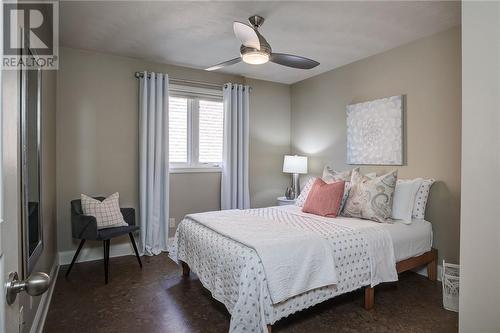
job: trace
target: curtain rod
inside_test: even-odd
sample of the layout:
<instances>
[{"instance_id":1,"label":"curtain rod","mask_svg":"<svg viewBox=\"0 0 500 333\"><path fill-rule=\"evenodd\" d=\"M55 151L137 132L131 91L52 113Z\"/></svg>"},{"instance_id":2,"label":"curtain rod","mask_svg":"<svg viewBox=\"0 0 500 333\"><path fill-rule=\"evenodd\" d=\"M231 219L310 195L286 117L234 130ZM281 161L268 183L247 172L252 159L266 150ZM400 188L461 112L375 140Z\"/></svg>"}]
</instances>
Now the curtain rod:
<instances>
[{"instance_id":1,"label":"curtain rod","mask_svg":"<svg viewBox=\"0 0 500 333\"><path fill-rule=\"evenodd\" d=\"M214 88L220 89L224 84L217 84L209 82L201 81L189 80L177 78L174 78L169 76L169 82L173 84L185 85L189 85ZM135 78L139 78L144 76L144 72L135 72ZM253 90L252 87L248 87L250 92ZM150 74L148 72L148 78L150 78Z\"/></svg>"}]
</instances>

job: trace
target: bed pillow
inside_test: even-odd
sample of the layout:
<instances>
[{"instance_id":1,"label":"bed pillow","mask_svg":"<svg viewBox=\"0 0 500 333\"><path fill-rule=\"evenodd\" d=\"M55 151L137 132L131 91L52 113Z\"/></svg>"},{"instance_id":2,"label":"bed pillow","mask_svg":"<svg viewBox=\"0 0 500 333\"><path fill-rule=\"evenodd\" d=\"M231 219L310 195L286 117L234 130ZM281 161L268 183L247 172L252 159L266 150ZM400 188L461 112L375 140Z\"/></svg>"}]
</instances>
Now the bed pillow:
<instances>
[{"instance_id":1,"label":"bed pillow","mask_svg":"<svg viewBox=\"0 0 500 333\"><path fill-rule=\"evenodd\" d=\"M327 165L324 166L322 178L325 182L332 182L342 180L346 182L350 182L352 171L355 170L359 171L360 169L361 168L357 167L351 170L341 171L337 171ZM373 172L371 173L364 174L367 176L371 178L375 178L377 174Z\"/></svg>"},{"instance_id":2,"label":"bed pillow","mask_svg":"<svg viewBox=\"0 0 500 333\"><path fill-rule=\"evenodd\" d=\"M432 186L435 181L434 179L424 179L421 184L419 189L417 192L414 204L412 217L418 219L425 219L425 214L426 206L431 186Z\"/></svg>"},{"instance_id":3,"label":"bed pillow","mask_svg":"<svg viewBox=\"0 0 500 333\"><path fill-rule=\"evenodd\" d=\"M353 170L351 178L351 186L349 191L349 195L346 201L343 211L343 215L349 217L354 217L372 220L378 222L385 222L389 221L392 213L392 208L393 194L395 189L397 178L397 170L392 171L384 175L372 179L363 175L358 170Z\"/></svg>"},{"instance_id":4,"label":"bed pillow","mask_svg":"<svg viewBox=\"0 0 500 333\"><path fill-rule=\"evenodd\" d=\"M355 170L359 171L359 167L355 168L351 170L341 171L337 171L327 165L326 164L323 170L322 179L326 182L333 182L342 180L346 182L349 182L351 177L352 171Z\"/></svg>"},{"instance_id":5,"label":"bed pillow","mask_svg":"<svg viewBox=\"0 0 500 333\"><path fill-rule=\"evenodd\" d=\"M344 190L345 182L341 181L331 183L327 183L320 178L317 178L314 183L304 204L302 211L308 213L326 217L336 217L338 214Z\"/></svg>"},{"instance_id":6,"label":"bed pillow","mask_svg":"<svg viewBox=\"0 0 500 333\"><path fill-rule=\"evenodd\" d=\"M342 211L348 196L350 187L350 182L352 171L355 170L359 171L359 166L351 170L341 171L337 171L327 165L324 166L322 178L325 182L329 183L342 180L345 181L345 185L344 192L339 210L338 216ZM376 173L369 173L365 175L371 178L376 178Z\"/></svg>"},{"instance_id":7,"label":"bed pillow","mask_svg":"<svg viewBox=\"0 0 500 333\"><path fill-rule=\"evenodd\" d=\"M323 181L330 183L342 180L345 181L345 187L343 196L339 210L339 215L343 208L346 200L349 193L350 185L350 179L352 171L355 170L359 171L359 167L355 168L351 170L341 171L336 171L327 165L323 169ZM300 194L297 198L295 202L295 206L303 207L309 193L317 177L314 177L309 179L301 190ZM376 178L376 173L369 173L365 175L371 178Z\"/></svg>"},{"instance_id":8,"label":"bed pillow","mask_svg":"<svg viewBox=\"0 0 500 333\"><path fill-rule=\"evenodd\" d=\"M397 180L393 198L392 214L392 218L401 221L402 223L409 224L412 222L412 216L415 199L417 193L423 181L423 178L417 178L415 179L401 180Z\"/></svg>"},{"instance_id":9,"label":"bed pillow","mask_svg":"<svg viewBox=\"0 0 500 333\"><path fill-rule=\"evenodd\" d=\"M318 179L317 177L313 177L308 180L302 189L300 193L295 202L295 205L301 207L303 207L305 202L312 187L316 179Z\"/></svg>"},{"instance_id":10,"label":"bed pillow","mask_svg":"<svg viewBox=\"0 0 500 333\"><path fill-rule=\"evenodd\" d=\"M101 229L113 227L127 226L129 225L125 222L119 206L119 193L117 192L107 197L107 198L102 201L95 199L84 194L81 194L81 200L82 210L84 215L95 216L97 223L97 228Z\"/></svg>"}]
</instances>

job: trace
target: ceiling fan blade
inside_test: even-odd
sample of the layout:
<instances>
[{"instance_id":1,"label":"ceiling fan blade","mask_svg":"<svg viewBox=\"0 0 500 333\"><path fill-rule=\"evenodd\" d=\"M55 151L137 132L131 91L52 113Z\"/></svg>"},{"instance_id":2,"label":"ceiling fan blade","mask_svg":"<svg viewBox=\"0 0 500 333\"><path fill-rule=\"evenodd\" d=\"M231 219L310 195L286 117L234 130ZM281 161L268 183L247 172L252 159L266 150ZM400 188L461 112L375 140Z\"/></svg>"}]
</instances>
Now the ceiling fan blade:
<instances>
[{"instance_id":1,"label":"ceiling fan blade","mask_svg":"<svg viewBox=\"0 0 500 333\"><path fill-rule=\"evenodd\" d=\"M319 65L320 63L316 61L303 57L294 55L278 53L272 53L269 60L275 63L286 66L301 69L311 69Z\"/></svg>"},{"instance_id":2,"label":"ceiling fan blade","mask_svg":"<svg viewBox=\"0 0 500 333\"><path fill-rule=\"evenodd\" d=\"M205 70L210 71L216 70L224 67L238 63L241 61L241 57L238 57L218 64L205 69Z\"/></svg>"},{"instance_id":3,"label":"ceiling fan blade","mask_svg":"<svg viewBox=\"0 0 500 333\"><path fill-rule=\"evenodd\" d=\"M251 27L243 23L235 21L233 24L233 29L235 34L238 39L244 46L254 48L260 51L260 43L259 38L255 30Z\"/></svg>"}]
</instances>

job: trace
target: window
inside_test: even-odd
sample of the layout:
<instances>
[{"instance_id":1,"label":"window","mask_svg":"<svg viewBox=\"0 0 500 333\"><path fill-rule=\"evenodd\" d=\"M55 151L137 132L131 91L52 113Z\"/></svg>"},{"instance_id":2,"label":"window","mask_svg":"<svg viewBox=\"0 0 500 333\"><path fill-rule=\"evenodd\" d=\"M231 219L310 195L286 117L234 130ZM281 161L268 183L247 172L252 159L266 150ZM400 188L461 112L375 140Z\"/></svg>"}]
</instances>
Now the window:
<instances>
[{"instance_id":1,"label":"window","mask_svg":"<svg viewBox=\"0 0 500 333\"><path fill-rule=\"evenodd\" d=\"M213 169L218 169L222 161L223 133L223 105L220 99L187 95L189 96L184 96L175 94L169 97L169 154L170 164L172 169L200 168Z\"/></svg>"}]
</instances>

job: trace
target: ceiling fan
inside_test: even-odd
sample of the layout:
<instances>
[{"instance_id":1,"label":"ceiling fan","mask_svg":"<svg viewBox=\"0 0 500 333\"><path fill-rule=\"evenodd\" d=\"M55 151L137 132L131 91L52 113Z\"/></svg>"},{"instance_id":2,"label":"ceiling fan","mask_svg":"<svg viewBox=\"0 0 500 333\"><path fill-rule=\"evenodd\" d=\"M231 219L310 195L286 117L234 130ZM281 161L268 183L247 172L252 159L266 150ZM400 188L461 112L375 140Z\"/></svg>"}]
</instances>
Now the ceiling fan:
<instances>
[{"instance_id":1,"label":"ceiling fan","mask_svg":"<svg viewBox=\"0 0 500 333\"><path fill-rule=\"evenodd\" d=\"M258 31L259 27L263 24L264 18L257 15L249 17L248 21L252 26L236 21L233 24L233 29L236 36L242 44L240 48L240 57L229 60L210 67L205 70L212 71L231 65L238 63L242 60L246 63L256 65L267 63L269 61L285 66L301 69L311 69L319 65L319 62L304 57L281 53L276 53L272 52L271 46L262 35Z\"/></svg>"}]
</instances>

